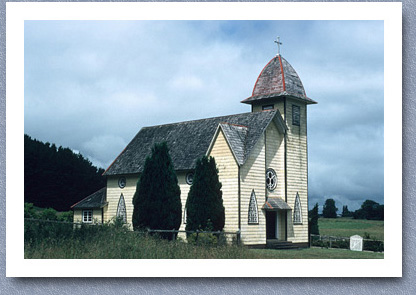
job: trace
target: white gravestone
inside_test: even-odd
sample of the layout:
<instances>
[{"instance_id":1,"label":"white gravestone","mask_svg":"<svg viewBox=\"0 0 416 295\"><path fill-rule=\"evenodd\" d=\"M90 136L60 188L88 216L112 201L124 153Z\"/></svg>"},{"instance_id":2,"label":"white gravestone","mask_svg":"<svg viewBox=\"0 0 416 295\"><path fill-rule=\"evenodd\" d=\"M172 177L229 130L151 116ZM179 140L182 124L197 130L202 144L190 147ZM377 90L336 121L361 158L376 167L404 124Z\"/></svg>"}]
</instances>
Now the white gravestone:
<instances>
[{"instance_id":1,"label":"white gravestone","mask_svg":"<svg viewBox=\"0 0 416 295\"><path fill-rule=\"evenodd\" d=\"M350 237L350 250L355 251L362 251L363 249L363 239L362 237L358 235L355 235Z\"/></svg>"}]
</instances>

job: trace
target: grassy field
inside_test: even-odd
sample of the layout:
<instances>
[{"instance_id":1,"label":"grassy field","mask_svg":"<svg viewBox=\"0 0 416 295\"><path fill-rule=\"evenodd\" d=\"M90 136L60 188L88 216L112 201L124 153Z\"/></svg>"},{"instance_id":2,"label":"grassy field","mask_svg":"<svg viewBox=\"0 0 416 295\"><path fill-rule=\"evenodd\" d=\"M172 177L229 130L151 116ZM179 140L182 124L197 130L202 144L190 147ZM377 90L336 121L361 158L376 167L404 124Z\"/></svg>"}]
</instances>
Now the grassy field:
<instances>
[{"instance_id":1,"label":"grassy field","mask_svg":"<svg viewBox=\"0 0 416 295\"><path fill-rule=\"evenodd\" d=\"M312 247L314 248L310 248L295 250L282 250L260 249L251 249L254 253L264 259L384 259L384 253L370 252L357 252L344 249L336 249L318 248Z\"/></svg>"},{"instance_id":2,"label":"grassy field","mask_svg":"<svg viewBox=\"0 0 416 295\"><path fill-rule=\"evenodd\" d=\"M176 241L168 241L154 237L129 231L111 226L88 227L75 231L69 228L65 237L65 228L58 229L61 236L48 236L53 230L49 224L42 232L35 232L36 227L28 227L25 238L25 259L32 259L375 259L384 258L383 253L363 252L357 252L346 250L336 249L316 248L293 250L247 249L247 247L231 246L220 246L194 245L186 243L180 240Z\"/></svg>"},{"instance_id":3,"label":"grassy field","mask_svg":"<svg viewBox=\"0 0 416 295\"><path fill-rule=\"evenodd\" d=\"M342 237L349 237L353 235L359 235L363 237L365 236L365 233L369 234L371 239L384 240L384 221L372 220L367 220L347 218L338 218L334 219L328 218L319 218L318 221L320 235L324 235Z\"/></svg>"}]
</instances>

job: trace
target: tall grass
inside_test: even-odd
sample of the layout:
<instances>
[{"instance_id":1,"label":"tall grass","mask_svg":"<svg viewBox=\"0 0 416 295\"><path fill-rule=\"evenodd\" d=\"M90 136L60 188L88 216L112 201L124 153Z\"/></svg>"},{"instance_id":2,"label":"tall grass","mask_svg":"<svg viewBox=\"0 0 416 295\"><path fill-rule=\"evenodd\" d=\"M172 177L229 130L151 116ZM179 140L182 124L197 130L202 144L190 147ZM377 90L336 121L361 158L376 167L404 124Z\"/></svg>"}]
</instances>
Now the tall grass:
<instances>
[{"instance_id":1,"label":"tall grass","mask_svg":"<svg viewBox=\"0 0 416 295\"><path fill-rule=\"evenodd\" d=\"M119 227L112 225L90 226L83 226L74 229L55 224L40 223L39 231L35 234L34 230L39 225L34 223L26 226L25 239L25 258L35 258L43 259L47 258L56 259L162 259L194 259L198 258L205 259L228 259L259 258L257 254L253 253L247 248L231 245L214 246L210 245L194 245L186 243L180 239L173 241L168 241L157 236L151 236L145 233L140 233L131 231L123 227ZM47 228L52 230L47 232ZM59 229L64 229L60 233Z\"/></svg>"},{"instance_id":2,"label":"tall grass","mask_svg":"<svg viewBox=\"0 0 416 295\"><path fill-rule=\"evenodd\" d=\"M195 245L191 243L187 243L181 239L170 241L146 234L131 231L121 226L108 224L96 226L88 226L82 225L75 229L72 223L56 223L41 221L25 220L25 251L24 258L29 259L287 259L298 258L305 259L312 258L327 259L340 258L344 259L357 258L384 258L382 253L357 252L348 250L328 249L274 250L259 250L249 249L243 246L229 245Z\"/></svg>"}]
</instances>

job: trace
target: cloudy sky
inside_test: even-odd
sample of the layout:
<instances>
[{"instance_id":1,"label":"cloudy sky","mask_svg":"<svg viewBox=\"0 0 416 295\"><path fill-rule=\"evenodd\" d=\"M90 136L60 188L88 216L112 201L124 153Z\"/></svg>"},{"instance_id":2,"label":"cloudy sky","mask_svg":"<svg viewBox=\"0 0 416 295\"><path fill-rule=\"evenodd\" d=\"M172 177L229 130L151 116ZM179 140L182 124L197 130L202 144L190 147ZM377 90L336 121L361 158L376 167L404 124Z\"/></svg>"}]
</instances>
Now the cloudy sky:
<instances>
[{"instance_id":1,"label":"cloudy sky","mask_svg":"<svg viewBox=\"0 0 416 295\"><path fill-rule=\"evenodd\" d=\"M80 152L98 166L106 168L142 127L160 124L248 112L251 106L239 103L250 95L255 82L261 70L277 51L274 41L279 34L282 42L281 54L295 69L303 82L307 95L319 103L308 107L309 189L310 208L317 202L322 206L326 198L335 198L339 211L346 204L351 211L357 209L365 199L371 199L384 204L384 156L383 25L383 21L25 21L25 133L38 140L51 142Z\"/></svg>"}]
</instances>

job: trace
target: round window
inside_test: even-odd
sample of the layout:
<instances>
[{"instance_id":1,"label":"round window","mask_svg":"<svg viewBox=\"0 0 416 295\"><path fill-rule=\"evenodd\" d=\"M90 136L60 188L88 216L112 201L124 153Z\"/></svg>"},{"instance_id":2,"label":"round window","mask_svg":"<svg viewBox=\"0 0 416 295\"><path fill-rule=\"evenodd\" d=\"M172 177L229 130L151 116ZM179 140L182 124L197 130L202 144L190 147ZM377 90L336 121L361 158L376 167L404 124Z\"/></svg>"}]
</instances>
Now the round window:
<instances>
[{"instance_id":1,"label":"round window","mask_svg":"<svg viewBox=\"0 0 416 295\"><path fill-rule=\"evenodd\" d=\"M269 191L273 191L276 187L277 183L277 177L276 172L272 169L270 168L266 170L266 186Z\"/></svg>"},{"instance_id":2,"label":"round window","mask_svg":"<svg viewBox=\"0 0 416 295\"><path fill-rule=\"evenodd\" d=\"M126 185L126 178L124 177L120 177L118 181L118 184L120 188L124 188Z\"/></svg>"},{"instance_id":3,"label":"round window","mask_svg":"<svg viewBox=\"0 0 416 295\"><path fill-rule=\"evenodd\" d=\"M186 182L188 185L192 185L193 181L193 179L194 173L192 172L188 173L187 172L186 178Z\"/></svg>"}]
</instances>

